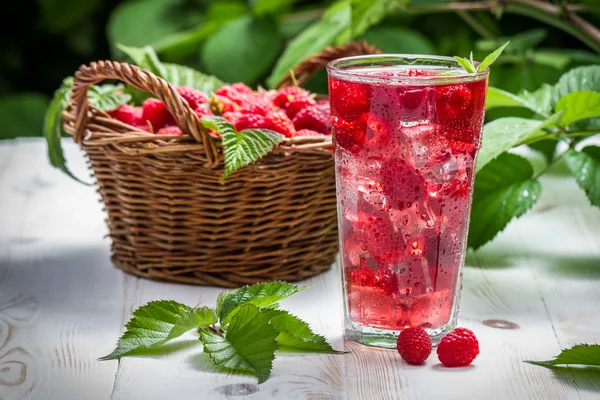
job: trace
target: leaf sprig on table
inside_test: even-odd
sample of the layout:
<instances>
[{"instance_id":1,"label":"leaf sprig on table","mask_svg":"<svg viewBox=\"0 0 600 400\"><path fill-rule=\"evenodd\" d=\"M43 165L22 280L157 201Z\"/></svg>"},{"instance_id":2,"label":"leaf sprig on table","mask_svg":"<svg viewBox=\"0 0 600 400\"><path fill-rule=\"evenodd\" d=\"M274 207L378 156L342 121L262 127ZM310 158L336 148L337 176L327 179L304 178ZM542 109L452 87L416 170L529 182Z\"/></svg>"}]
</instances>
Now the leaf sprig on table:
<instances>
[{"instance_id":1,"label":"leaf sprig on table","mask_svg":"<svg viewBox=\"0 0 600 400\"><path fill-rule=\"evenodd\" d=\"M223 292L218 296L216 307L192 307L173 301L166 300L154 301L140 307L133 313L133 317L126 325L126 331L118 341L115 350L100 360L110 360L140 353L147 349L157 347L192 330L197 330L200 342L214 364L226 370L242 371L256 375L260 384L269 378L276 351L295 351L340 354L344 352L334 350L324 337L313 332L307 323L287 311L279 309L279 302L307 288L281 282L257 284Z\"/></svg>"},{"instance_id":2,"label":"leaf sprig on table","mask_svg":"<svg viewBox=\"0 0 600 400\"><path fill-rule=\"evenodd\" d=\"M526 360L525 362L536 365L550 368L562 365L579 365L600 367L600 344L578 344L568 349L564 349L561 353L552 360L542 361L536 361Z\"/></svg>"}]
</instances>

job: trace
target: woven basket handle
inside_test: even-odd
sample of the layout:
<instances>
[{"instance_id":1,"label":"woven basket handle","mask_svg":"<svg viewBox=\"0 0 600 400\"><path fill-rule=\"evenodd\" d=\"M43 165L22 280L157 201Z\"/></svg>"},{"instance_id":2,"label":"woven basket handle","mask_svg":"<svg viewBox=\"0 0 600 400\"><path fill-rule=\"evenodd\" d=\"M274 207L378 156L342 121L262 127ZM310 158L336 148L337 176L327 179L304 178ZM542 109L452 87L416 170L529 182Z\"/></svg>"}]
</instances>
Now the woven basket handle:
<instances>
[{"instance_id":1,"label":"woven basket handle","mask_svg":"<svg viewBox=\"0 0 600 400\"><path fill-rule=\"evenodd\" d=\"M381 54L381 51L376 47L367 43L366 41L354 41L341 46L331 46L324 49L320 52L309 57L295 67L292 71L295 76L297 83L301 86L309 80L313 75L326 66L329 62L339 58L353 56L375 54ZM277 89L294 85L293 80L290 72L277 84Z\"/></svg>"},{"instance_id":2,"label":"woven basket handle","mask_svg":"<svg viewBox=\"0 0 600 400\"><path fill-rule=\"evenodd\" d=\"M201 123L199 118L181 97L168 82L148 71L143 70L136 66L114 61L91 62L89 66L83 65L75 74L75 78L72 90L72 98L76 115L76 130L74 136L74 140L79 143L83 139L85 126L89 117L88 112L90 107L87 98L88 87L107 79L116 79L127 83L141 90L152 94L162 101L167 109L173 116L179 128L185 133L189 134L199 143L204 145L205 154L209 165L213 166L217 164L219 155L212 138Z\"/></svg>"}]
</instances>

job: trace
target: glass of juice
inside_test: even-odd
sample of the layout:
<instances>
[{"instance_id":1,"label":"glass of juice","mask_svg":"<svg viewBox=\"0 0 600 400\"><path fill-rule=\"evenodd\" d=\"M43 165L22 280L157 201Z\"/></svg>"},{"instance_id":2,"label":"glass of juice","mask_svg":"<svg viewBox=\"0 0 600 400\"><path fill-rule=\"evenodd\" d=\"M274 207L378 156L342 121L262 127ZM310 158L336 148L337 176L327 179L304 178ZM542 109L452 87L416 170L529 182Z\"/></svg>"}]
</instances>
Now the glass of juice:
<instances>
[{"instance_id":1,"label":"glass of juice","mask_svg":"<svg viewBox=\"0 0 600 400\"><path fill-rule=\"evenodd\" d=\"M332 112L331 123L334 139L341 266L344 290L346 338L370 346L394 348L400 331L410 327L422 327L430 334L434 345L455 326L461 287L462 269L465 257L476 156L480 147L489 69L476 73L467 73L450 57L411 55L372 55L337 59L328 64L329 96Z\"/></svg>"}]
</instances>

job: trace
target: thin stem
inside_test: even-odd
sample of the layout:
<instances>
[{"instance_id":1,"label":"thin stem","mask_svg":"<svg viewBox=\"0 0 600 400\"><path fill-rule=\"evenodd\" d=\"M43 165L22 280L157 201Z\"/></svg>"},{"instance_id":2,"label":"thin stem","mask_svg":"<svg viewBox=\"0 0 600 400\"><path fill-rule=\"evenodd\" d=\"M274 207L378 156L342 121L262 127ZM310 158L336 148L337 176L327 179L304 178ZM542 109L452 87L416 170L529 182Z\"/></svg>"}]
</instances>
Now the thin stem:
<instances>
[{"instance_id":1,"label":"thin stem","mask_svg":"<svg viewBox=\"0 0 600 400\"><path fill-rule=\"evenodd\" d=\"M594 5L575 5L567 4L560 7L540 0L495 0L493 1L457 2L418 6L414 7L408 6L401 7L407 12L422 13L452 12L461 11L486 10L520 14L543 22L565 31L583 42L595 51L600 52L600 30L574 13L579 12L586 12L594 10L600 10L600 6Z\"/></svg>"},{"instance_id":2,"label":"thin stem","mask_svg":"<svg viewBox=\"0 0 600 400\"><path fill-rule=\"evenodd\" d=\"M533 179L537 179L558 163L566 154L569 151L573 149L576 143L575 141L571 141L567 150L563 152L549 163L540 171L533 177Z\"/></svg>"},{"instance_id":3,"label":"thin stem","mask_svg":"<svg viewBox=\"0 0 600 400\"><path fill-rule=\"evenodd\" d=\"M486 39L494 39L495 37L485 26L472 15L468 11L460 10L455 13L462 19L476 32L482 37Z\"/></svg>"}]
</instances>

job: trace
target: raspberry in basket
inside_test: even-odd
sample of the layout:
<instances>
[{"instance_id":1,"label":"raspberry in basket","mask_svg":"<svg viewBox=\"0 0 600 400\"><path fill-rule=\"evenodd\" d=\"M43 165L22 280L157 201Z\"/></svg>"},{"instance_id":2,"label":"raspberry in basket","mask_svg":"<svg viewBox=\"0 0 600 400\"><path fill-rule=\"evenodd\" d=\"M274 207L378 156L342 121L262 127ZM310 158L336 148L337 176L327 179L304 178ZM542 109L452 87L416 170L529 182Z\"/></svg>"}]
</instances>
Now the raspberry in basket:
<instances>
[{"instance_id":1,"label":"raspberry in basket","mask_svg":"<svg viewBox=\"0 0 600 400\"><path fill-rule=\"evenodd\" d=\"M296 114L293 120L294 127L298 130L305 129L310 129L323 134L327 134L330 120L330 109L329 104L322 104L320 105L316 104L305 108Z\"/></svg>"},{"instance_id":2,"label":"raspberry in basket","mask_svg":"<svg viewBox=\"0 0 600 400\"><path fill-rule=\"evenodd\" d=\"M118 108L114 110L109 112L112 117L124 123L134 126L143 124L142 119L142 107L134 107L128 104L121 104Z\"/></svg>"},{"instance_id":3,"label":"raspberry in basket","mask_svg":"<svg viewBox=\"0 0 600 400\"><path fill-rule=\"evenodd\" d=\"M149 98L144 101L142 108L142 118L143 122L149 121L152 126L154 132L156 132L168 124L172 126L175 122L173 118L169 112L164 104L159 100L155 98Z\"/></svg>"},{"instance_id":4,"label":"raspberry in basket","mask_svg":"<svg viewBox=\"0 0 600 400\"><path fill-rule=\"evenodd\" d=\"M178 127L174 126L170 126L162 128L156 132L157 135L176 136L182 136L183 132Z\"/></svg>"},{"instance_id":5,"label":"raspberry in basket","mask_svg":"<svg viewBox=\"0 0 600 400\"><path fill-rule=\"evenodd\" d=\"M208 99L206 95L198 90L190 87L184 86L179 86L174 89L182 98L186 100L192 109L196 108L198 105L206 103Z\"/></svg>"},{"instance_id":6,"label":"raspberry in basket","mask_svg":"<svg viewBox=\"0 0 600 400\"><path fill-rule=\"evenodd\" d=\"M287 137L293 137L296 131L292 122L283 112L272 112L266 116L265 120L266 122L264 127L279 133Z\"/></svg>"}]
</instances>

